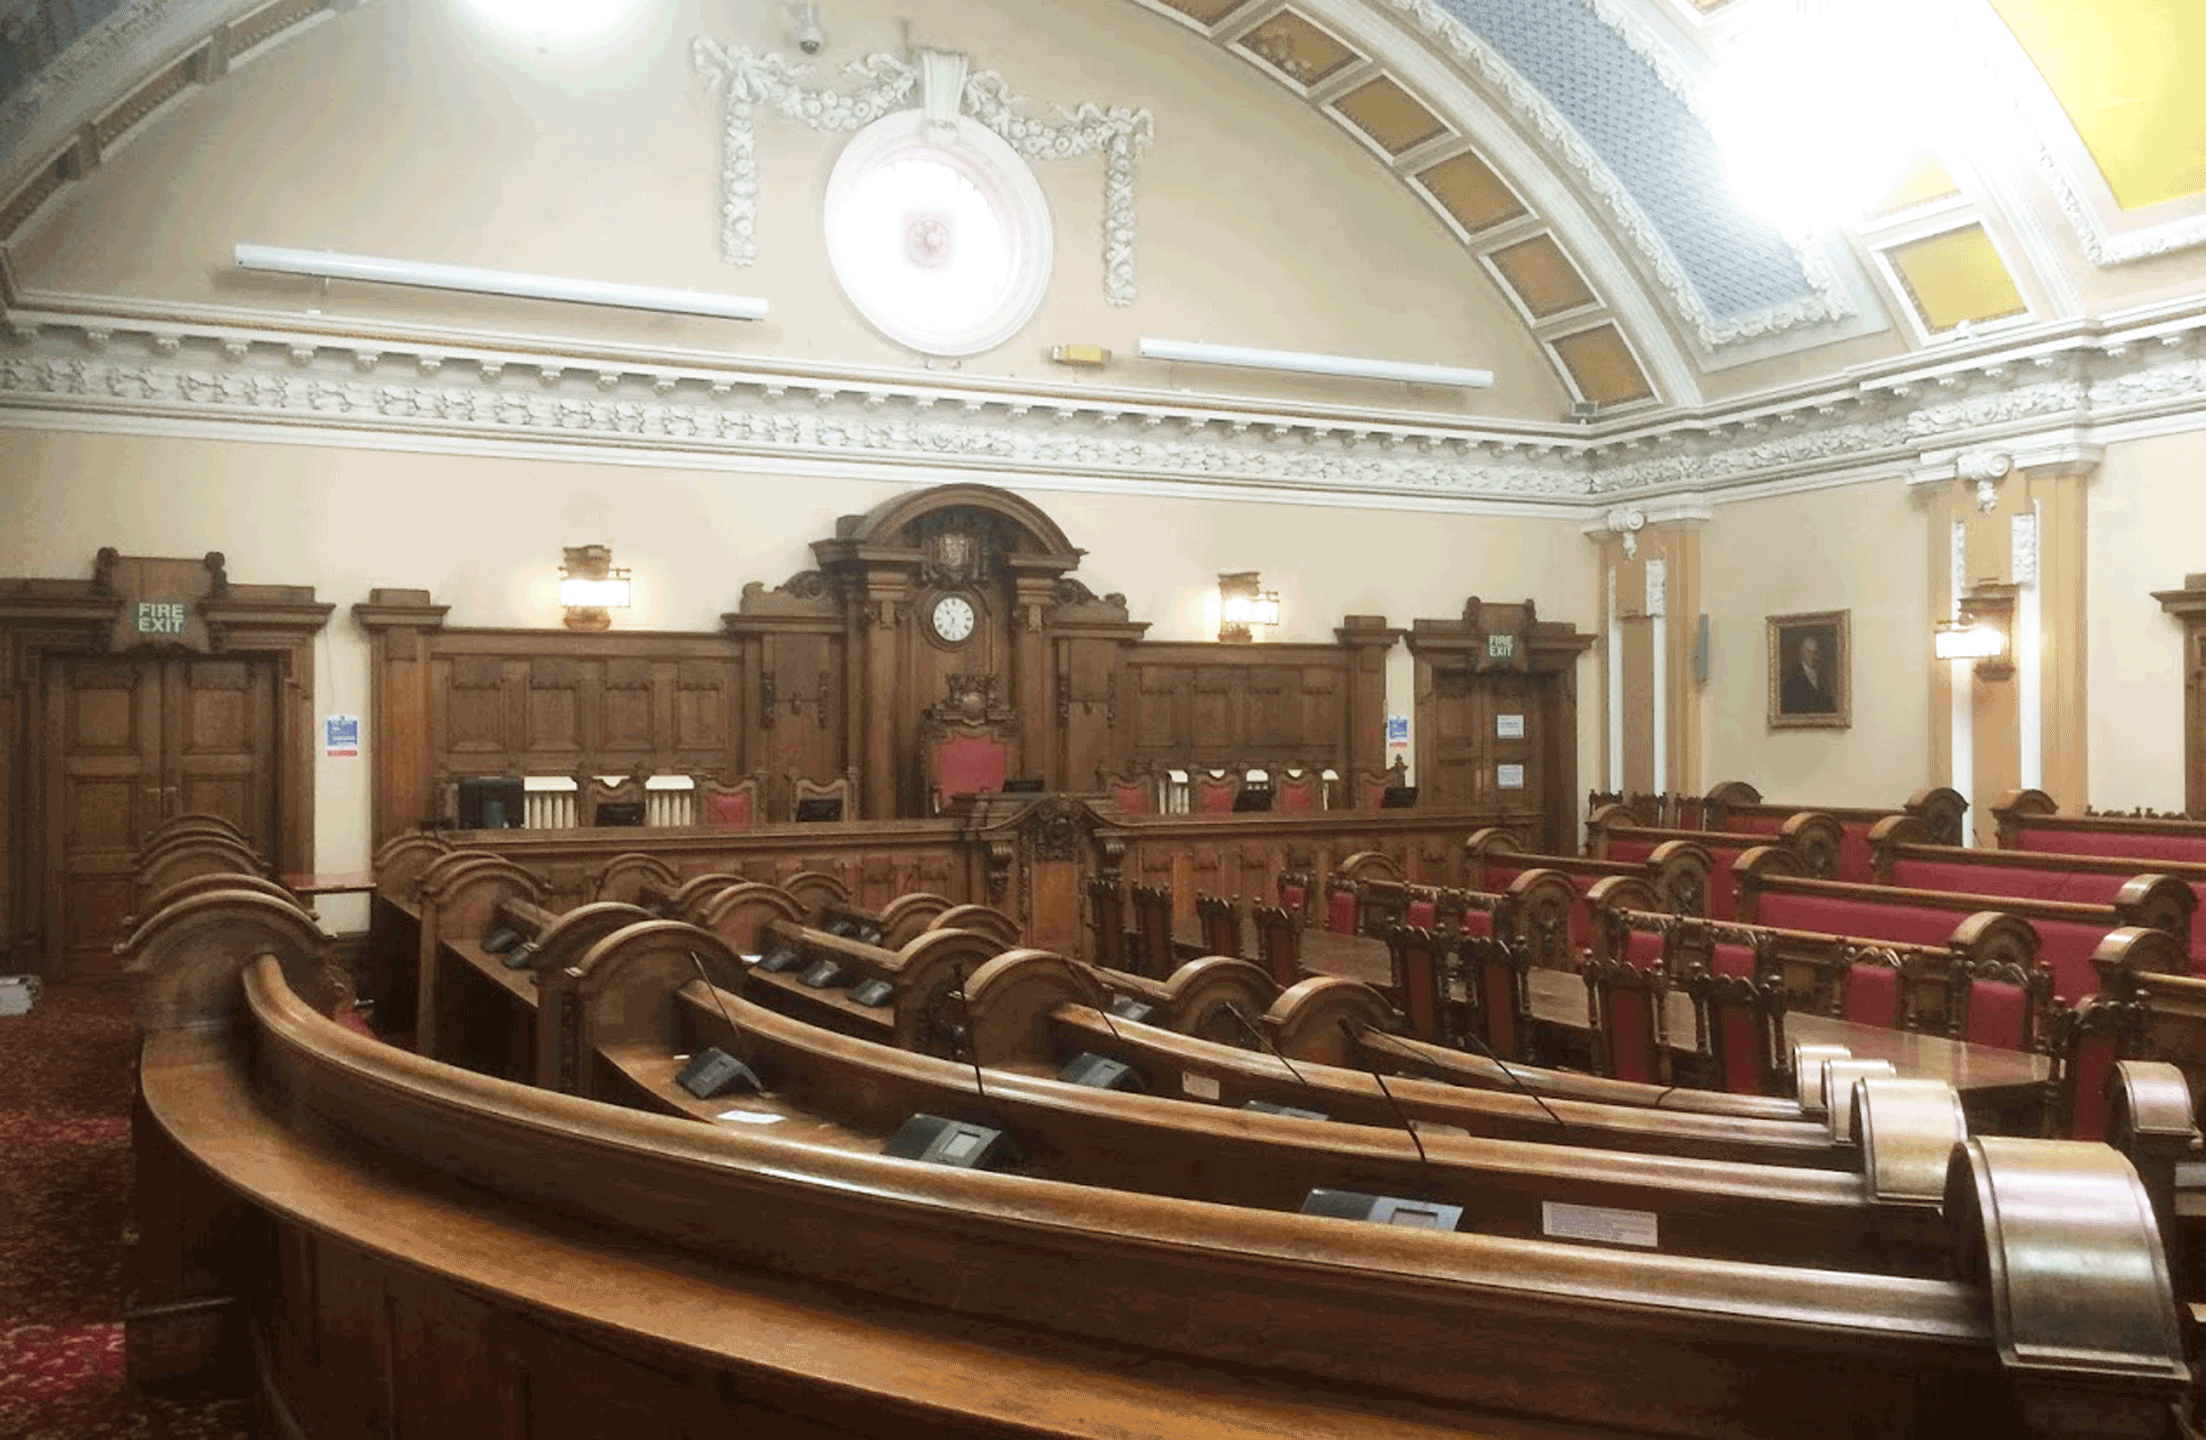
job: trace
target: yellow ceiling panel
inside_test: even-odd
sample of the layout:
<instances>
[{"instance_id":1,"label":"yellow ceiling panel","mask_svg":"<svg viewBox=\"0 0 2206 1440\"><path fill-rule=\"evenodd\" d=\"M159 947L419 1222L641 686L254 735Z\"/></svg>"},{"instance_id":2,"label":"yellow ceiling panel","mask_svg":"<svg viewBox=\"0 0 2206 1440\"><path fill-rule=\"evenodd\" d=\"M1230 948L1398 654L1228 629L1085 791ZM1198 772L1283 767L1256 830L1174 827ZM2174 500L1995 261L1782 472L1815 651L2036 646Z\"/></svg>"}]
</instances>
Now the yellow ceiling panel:
<instances>
[{"instance_id":1,"label":"yellow ceiling panel","mask_svg":"<svg viewBox=\"0 0 2206 1440\"><path fill-rule=\"evenodd\" d=\"M1239 44L1306 88L1321 82L1362 57L1321 28L1292 10L1284 10L1248 33Z\"/></svg>"},{"instance_id":2,"label":"yellow ceiling panel","mask_svg":"<svg viewBox=\"0 0 2206 1440\"><path fill-rule=\"evenodd\" d=\"M1595 297L1587 284L1551 235L1542 234L1492 252L1489 258L1535 318L1542 318L1592 303Z\"/></svg>"},{"instance_id":3,"label":"yellow ceiling panel","mask_svg":"<svg viewBox=\"0 0 2206 1440\"><path fill-rule=\"evenodd\" d=\"M1473 233L1529 213L1507 185L1474 153L1468 152L1419 171L1414 177L1466 231Z\"/></svg>"},{"instance_id":4,"label":"yellow ceiling panel","mask_svg":"<svg viewBox=\"0 0 2206 1440\"><path fill-rule=\"evenodd\" d=\"M1207 25L1214 24L1240 7L1245 0L1161 0L1165 5Z\"/></svg>"},{"instance_id":5,"label":"yellow ceiling panel","mask_svg":"<svg viewBox=\"0 0 2206 1440\"><path fill-rule=\"evenodd\" d=\"M1438 117L1391 79L1380 77L1342 97L1335 106L1348 120L1373 138L1389 155L1398 155L1445 132L1446 127Z\"/></svg>"},{"instance_id":6,"label":"yellow ceiling panel","mask_svg":"<svg viewBox=\"0 0 2206 1440\"><path fill-rule=\"evenodd\" d=\"M1555 340L1552 347L1586 400L1605 406L1616 405L1652 397L1652 387L1615 326L1611 323Z\"/></svg>"},{"instance_id":7,"label":"yellow ceiling panel","mask_svg":"<svg viewBox=\"0 0 2206 1440\"><path fill-rule=\"evenodd\" d=\"M1986 231L1978 224L1895 247L1886 253L1928 330L1946 332L1964 321L1975 323L2026 313L2027 305Z\"/></svg>"},{"instance_id":8,"label":"yellow ceiling panel","mask_svg":"<svg viewBox=\"0 0 2206 1440\"><path fill-rule=\"evenodd\" d=\"M1991 0L1993 7L2018 38L2074 124L2119 205L2134 209L2206 190L2206 89L2197 78L2197 57L2206 51L2206 7L2197 0Z\"/></svg>"},{"instance_id":9,"label":"yellow ceiling panel","mask_svg":"<svg viewBox=\"0 0 2206 1440\"><path fill-rule=\"evenodd\" d=\"M1926 149L1910 158L1903 172L1887 195L1870 212L1872 216L1889 215L1920 205L1959 194L1960 187L1939 159Z\"/></svg>"}]
</instances>

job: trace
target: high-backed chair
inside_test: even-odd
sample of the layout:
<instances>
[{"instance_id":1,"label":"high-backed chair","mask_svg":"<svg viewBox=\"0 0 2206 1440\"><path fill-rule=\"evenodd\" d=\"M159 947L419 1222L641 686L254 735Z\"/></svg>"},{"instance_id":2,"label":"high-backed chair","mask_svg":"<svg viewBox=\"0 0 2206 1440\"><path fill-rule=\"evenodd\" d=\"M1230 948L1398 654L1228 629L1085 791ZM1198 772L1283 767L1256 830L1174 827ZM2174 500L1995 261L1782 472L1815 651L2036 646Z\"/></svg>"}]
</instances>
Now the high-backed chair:
<instances>
[{"instance_id":1,"label":"high-backed chair","mask_svg":"<svg viewBox=\"0 0 2206 1440\"><path fill-rule=\"evenodd\" d=\"M745 830L755 827L764 821L763 787L759 776L752 774L730 784L710 775L696 777L696 823L705 827Z\"/></svg>"},{"instance_id":2,"label":"high-backed chair","mask_svg":"<svg viewBox=\"0 0 2206 1440\"><path fill-rule=\"evenodd\" d=\"M1194 766L1190 771L1190 810L1197 814L1230 813L1243 786L1242 769L1236 766L1220 770Z\"/></svg>"},{"instance_id":3,"label":"high-backed chair","mask_svg":"<svg viewBox=\"0 0 2206 1440\"><path fill-rule=\"evenodd\" d=\"M2056 1060L2054 1135L2077 1140L2107 1139L2108 1110L2105 1088L2117 1062L2136 1053L2146 1014L2143 1002L2102 993L2084 996L2073 1009L2055 1008L2052 1027L2052 1051Z\"/></svg>"},{"instance_id":4,"label":"high-backed chair","mask_svg":"<svg viewBox=\"0 0 2206 1440\"><path fill-rule=\"evenodd\" d=\"M1274 793L1273 810L1279 813L1315 813L1325 808L1322 777L1317 770L1310 768L1295 769L1274 769L1271 773L1271 783Z\"/></svg>"},{"instance_id":5,"label":"high-backed chair","mask_svg":"<svg viewBox=\"0 0 2206 1440\"><path fill-rule=\"evenodd\" d=\"M1326 892L1325 929L1332 933L1348 935L1358 933L1358 919L1360 908L1360 899L1357 886L1353 881L1336 874L1328 877Z\"/></svg>"},{"instance_id":6,"label":"high-backed chair","mask_svg":"<svg viewBox=\"0 0 2206 1440\"><path fill-rule=\"evenodd\" d=\"M1427 926L1394 925L1386 933L1391 965L1394 995L1411 1035L1442 1044L1449 1038L1446 1011L1445 942Z\"/></svg>"},{"instance_id":7,"label":"high-backed chair","mask_svg":"<svg viewBox=\"0 0 2206 1440\"><path fill-rule=\"evenodd\" d=\"M1130 969L1124 895L1117 876L1100 875L1089 878L1085 886L1090 909L1089 922L1092 941L1090 963L1114 969Z\"/></svg>"},{"instance_id":8,"label":"high-backed chair","mask_svg":"<svg viewBox=\"0 0 2206 1440\"><path fill-rule=\"evenodd\" d=\"M1535 959L1528 946L1498 938L1468 938L1459 943L1456 955L1470 1006L1466 1031L1501 1061L1534 1062L1535 1052L1528 975Z\"/></svg>"},{"instance_id":9,"label":"high-backed chair","mask_svg":"<svg viewBox=\"0 0 2206 1440\"><path fill-rule=\"evenodd\" d=\"M1913 977L1910 963L1898 953L1888 948L1847 946L1835 971L1835 992L1827 1008L1833 1014L1848 1021L1894 1029L1906 1029L1910 1006L1908 992Z\"/></svg>"},{"instance_id":10,"label":"high-backed chair","mask_svg":"<svg viewBox=\"0 0 2206 1440\"><path fill-rule=\"evenodd\" d=\"M1398 759L1385 770L1376 772L1358 772L1353 776L1352 787L1356 808L1375 811L1383 808L1386 790L1407 785L1407 766L1405 761Z\"/></svg>"},{"instance_id":11,"label":"high-backed chair","mask_svg":"<svg viewBox=\"0 0 2206 1440\"><path fill-rule=\"evenodd\" d=\"M598 776L584 776L579 780L581 824L586 827L613 826L641 826L645 823L646 777L641 773L632 773L616 782L608 783Z\"/></svg>"},{"instance_id":12,"label":"high-backed chair","mask_svg":"<svg viewBox=\"0 0 2206 1440\"><path fill-rule=\"evenodd\" d=\"M1173 896L1169 889L1136 883L1129 890L1134 911L1138 952L1137 973L1160 979L1168 977L1176 967L1176 956L1173 942Z\"/></svg>"},{"instance_id":13,"label":"high-backed chair","mask_svg":"<svg viewBox=\"0 0 2206 1440\"><path fill-rule=\"evenodd\" d=\"M1242 958L1242 924L1237 901L1198 893L1194 902L1202 934L1202 944L1206 954Z\"/></svg>"},{"instance_id":14,"label":"high-backed chair","mask_svg":"<svg viewBox=\"0 0 2206 1440\"><path fill-rule=\"evenodd\" d=\"M1303 979L1300 962L1300 916L1286 907L1255 903L1251 912L1257 935L1258 963L1283 991Z\"/></svg>"},{"instance_id":15,"label":"high-backed chair","mask_svg":"<svg viewBox=\"0 0 2206 1440\"><path fill-rule=\"evenodd\" d=\"M947 724L926 740L925 752L931 809L939 814L955 796L1000 791L1009 777L1011 748L1006 737L994 725L984 724Z\"/></svg>"},{"instance_id":16,"label":"high-backed chair","mask_svg":"<svg viewBox=\"0 0 2206 1440\"><path fill-rule=\"evenodd\" d=\"M1683 982L1695 1002L1700 1051L1712 1064L1714 1088L1736 1094L1780 1094L1778 1050L1783 1031L1784 990L1776 980L1696 971Z\"/></svg>"},{"instance_id":17,"label":"high-backed chair","mask_svg":"<svg viewBox=\"0 0 2206 1440\"><path fill-rule=\"evenodd\" d=\"M1583 969L1594 1026L1595 1058L1599 1072L1612 1078L1656 1084L1668 1083L1668 1065L1662 1038L1663 1002L1669 983L1659 969L1644 969L1622 961L1589 958Z\"/></svg>"},{"instance_id":18,"label":"high-backed chair","mask_svg":"<svg viewBox=\"0 0 2206 1440\"><path fill-rule=\"evenodd\" d=\"M2027 967L2011 962L1960 960L1951 966L1949 996L1951 1034L1967 1043L2019 1050L2042 1049L2045 1006L2051 997L2052 981L2050 970L2042 965Z\"/></svg>"},{"instance_id":19,"label":"high-backed chair","mask_svg":"<svg viewBox=\"0 0 2206 1440\"><path fill-rule=\"evenodd\" d=\"M858 780L856 768L852 767L839 777L828 781L816 781L793 769L787 772L788 798L787 816L794 821L812 818L850 820L858 818ZM807 814L808 803L817 812L826 808L825 802L839 802L839 811L833 818L821 813Z\"/></svg>"},{"instance_id":20,"label":"high-backed chair","mask_svg":"<svg viewBox=\"0 0 2206 1440\"><path fill-rule=\"evenodd\" d=\"M1126 774L1098 770L1098 785L1109 804L1123 814L1149 814L1159 811L1154 776L1139 770Z\"/></svg>"},{"instance_id":21,"label":"high-backed chair","mask_svg":"<svg viewBox=\"0 0 2206 1440\"><path fill-rule=\"evenodd\" d=\"M1282 871L1277 878L1277 892L1279 907L1290 914L1298 926L1307 923L1315 890L1315 876L1309 871Z\"/></svg>"}]
</instances>

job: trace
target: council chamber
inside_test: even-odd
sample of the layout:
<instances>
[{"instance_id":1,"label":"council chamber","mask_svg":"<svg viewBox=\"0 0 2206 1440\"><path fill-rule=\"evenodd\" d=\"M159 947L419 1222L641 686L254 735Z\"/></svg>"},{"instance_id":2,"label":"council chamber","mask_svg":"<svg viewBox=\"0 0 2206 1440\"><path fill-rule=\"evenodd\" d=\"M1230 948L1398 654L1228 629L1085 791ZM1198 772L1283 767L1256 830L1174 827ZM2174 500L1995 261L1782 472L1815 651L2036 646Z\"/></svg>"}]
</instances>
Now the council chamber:
<instances>
[{"instance_id":1,"label":"council chamber","mask_svg":"<svg viewBox=\"0 0 2206 1440\"><path fill-rule=\"evenodd\" d=\"M132 1021L120 1373L134 1392L233 1396L265 1436L1623 1437L2195 1436L2206 1295L2206 593L2195 470L2206 453L2206 101L2178 79L2206 26L2152 4L1982 0L1837 12L1784 0L722 0L129 0L0 4L0 716L6 723L0 1042L63 1005L109 1004Z\"/></svg>"}]
</instances>

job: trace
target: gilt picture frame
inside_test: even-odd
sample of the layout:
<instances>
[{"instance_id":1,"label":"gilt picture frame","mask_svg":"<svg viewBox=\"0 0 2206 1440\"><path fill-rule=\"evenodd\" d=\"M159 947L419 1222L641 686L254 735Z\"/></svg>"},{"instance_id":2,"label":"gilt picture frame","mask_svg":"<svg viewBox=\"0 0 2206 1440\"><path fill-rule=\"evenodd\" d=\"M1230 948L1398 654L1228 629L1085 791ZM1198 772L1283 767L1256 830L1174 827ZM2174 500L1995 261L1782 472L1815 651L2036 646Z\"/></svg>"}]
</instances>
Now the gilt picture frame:
<instances>
[{"instance_id":1,"label":"gilt picture frame","mask_svg":"<svg viewBox=\"0 0 2206 1440\"><path fill-rule=\"evenodd\" d=\"M1767 621L1767 682L1769 728L1849 728L1851 723L1851 664L1850 611L1837 610L1770 616Z\"/></svg>"}]
</instances>

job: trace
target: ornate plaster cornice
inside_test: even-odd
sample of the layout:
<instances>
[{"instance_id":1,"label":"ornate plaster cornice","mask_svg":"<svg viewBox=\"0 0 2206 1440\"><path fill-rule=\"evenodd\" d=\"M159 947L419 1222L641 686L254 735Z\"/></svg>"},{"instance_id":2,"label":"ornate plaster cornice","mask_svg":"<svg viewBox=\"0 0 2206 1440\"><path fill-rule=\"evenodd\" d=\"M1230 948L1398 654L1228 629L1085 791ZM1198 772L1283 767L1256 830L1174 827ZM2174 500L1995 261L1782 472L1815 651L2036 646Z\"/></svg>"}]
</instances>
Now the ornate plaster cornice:
<instances>
[{"instance_id":1,"label":"ornate plaster cornice","mask_svg":"<svg viewBox=\"0 0 2206 1440\"><path fill-rule=\"evenodd\" d=\"M1491 507L1589 517L1626 504L1655 520L1739 496L1895 477L1955 476L1964 452L2010 453L2022 467L2095 452L2108 436L2206 427L2206 308L2136 317L2129 326L2076 326L2007 350L1862 372L1836 382L1602 431L1280 405L1150 390L1103 391L820 367L801 373L680 353L549 347L506 338L304 326L287 316L281 326L188 314L101 313L87 306L11 310L0 348L0 423L231 434L243 427L374 446L428 438L447 448L553 446L576 457L798 472L809 467L1023 474L1063 487L1178 493L1198 489L1447 510Z\"/></svg>"},{"instance_id":2,"label":"ornate plaster cornice","mask_svg":"<svg viewBox=\"0 0 2206 1440\"><path fill-rule=\"evenodd\" d=\"M761 106L818 132L856 130L908 105L921 86L922 68L898 57L878 52L843 68L855 88L843 93L806 83L811 68L795 66L779 55L720 45L706 36L692 41L693 64L713 88L724 92L721 256L731 264L750 265L757 257L756 220L759 198L754 112ZM1133 303L1136 224L1134 181L1136 160L1153 139L1155 123L1149 110L1082 102L1047 120L1024 113L1025 104L998 72L980 71L963 76L956 108L993 132L1029 161L1078 158L1101 152L1105 159L1104 288L1107 303L1122 307Z\"/></svg>"}]
</instances>

